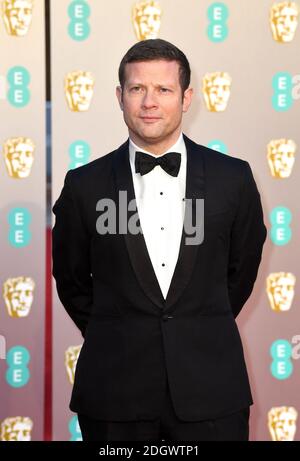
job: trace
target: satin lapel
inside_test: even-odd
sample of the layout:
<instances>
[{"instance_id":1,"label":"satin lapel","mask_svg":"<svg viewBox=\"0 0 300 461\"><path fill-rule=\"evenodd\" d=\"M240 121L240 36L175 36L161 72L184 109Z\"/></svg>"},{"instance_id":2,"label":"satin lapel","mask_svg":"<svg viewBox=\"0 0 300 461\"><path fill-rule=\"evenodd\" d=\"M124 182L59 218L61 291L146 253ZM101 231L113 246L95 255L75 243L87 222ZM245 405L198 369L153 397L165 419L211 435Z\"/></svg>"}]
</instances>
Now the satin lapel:
<instances>
[{"instance_id":1,"label":"satin lapel","mask_svg":"<svg viewBox=\"0 0 300 461\"><path fill-rule=\"evenodd\" d=\"M137 278L143 290L152 302L161 309L163 309L165 305L165 300L162 293L149 256L143 234L139 233L135 235L127 232L124 237L131 263ZM135 199L135 195L132 176L129 159L129 140L114 152L113 167L117 193L120 191L127 191L127 211L129 202ZM135 214L135 210L127 212L128 220ZM119 214L119 203L117 209Z\"/></svg>"},{"instance_id":2,"label":"satin lapel","mask_svg":"<svg viewBox=\"0 0 300 461\"><path fill-rule=\"evenodd\" d=\"M185 199L192 199L192 222L195 223L196 199L205 199L205 172L204 153L199 145L196 144L184 135L184 139L187 150L187 165L186 188ZM182 235L178 259L168 293L167 295L165 309L169 309L179 298L182 294L188 283L191 277L195 263L199 245L186 245L186 238L189 237L184 226L183 228Z\"/></svg>"},{"instance_id":3,"label":"satin lapel","mask_svg":"<svg viewBox=\"0 0 300 461\"><path fill-rule=\"evenodd\" d=\"M199 245L186 245L186 238L189 237L183 225L183 227L178 260L174 272L166 300L164 298L154 271L147 249L144 237L141 233L134 235L128 232L124 236L131 263L137 278L143 290L152 302L161 309L168 309L178 300L186 287L191 277L195 262ZM192 200L192 206L193 222L195 222L195 200L200 198L204 199L205 193L204 164L204 155L200 146L196 144L184 135L184 139L187 149L187 163L186 192L185 197ZM134 188L129 160L129 143L127 140L114 154L114 173L117 192L122 191L127 191L127 210L129 202L135 198ZM136 212L134 211L128 211L128 220Z\"/></svg>"}]
</instances>

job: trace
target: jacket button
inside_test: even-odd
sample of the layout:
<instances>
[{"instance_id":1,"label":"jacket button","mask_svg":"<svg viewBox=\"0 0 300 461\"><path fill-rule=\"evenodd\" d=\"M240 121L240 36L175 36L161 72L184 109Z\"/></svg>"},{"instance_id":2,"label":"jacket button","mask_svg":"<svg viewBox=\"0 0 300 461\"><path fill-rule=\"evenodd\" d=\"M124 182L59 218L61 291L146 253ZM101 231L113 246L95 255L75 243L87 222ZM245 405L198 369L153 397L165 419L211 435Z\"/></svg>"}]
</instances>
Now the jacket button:
<instances>
[{"instance_id":1,"label":"jacket button","mask_svg":"<svg viewBox=\"0 0 300 461\"><path fill-rule=\"evenodd\" d=\"M162 316L162 320L164 321L168 321L169 319L173 319L173 316L168 314L163 314Z\"/></svg>"}]
</instances>

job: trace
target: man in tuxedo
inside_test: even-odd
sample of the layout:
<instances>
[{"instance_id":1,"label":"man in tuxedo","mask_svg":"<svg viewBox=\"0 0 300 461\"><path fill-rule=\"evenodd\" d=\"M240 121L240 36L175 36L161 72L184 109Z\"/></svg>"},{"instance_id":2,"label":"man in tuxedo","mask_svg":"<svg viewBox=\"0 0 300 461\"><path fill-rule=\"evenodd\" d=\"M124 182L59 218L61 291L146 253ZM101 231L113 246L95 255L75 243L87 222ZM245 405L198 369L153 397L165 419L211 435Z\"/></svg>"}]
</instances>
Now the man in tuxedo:
<instances>
[{"instance_id":1,"label":"man in tuxedo","mask_svg":"<svg viewBox=\"0 0 300 461\"><path fill-rule=\"evenodd\" d=\"M60 300L85 338L77 364L70 408L77 413L84 440L170 440L174 441L229 440L248 440L249 407L252 401L241 341L235 319L250 295L256 278L266 235L260 197L248 162L219 153L194 142L182 133L182 117L189 107L194 93L190 86L190 68L187 58L177 47L161 39L150 39L135 44L122 59L119 70L120 86L115 90L129 133L129 139L114 151L67 173L62 191L53 208L56 220L53 230L53 271ZM192 230L197 238L198 222L203 223L204 238L193 239ZM124 209L128 211L126 232L124 228ZM188 213L194 225L186 225ZM136 226L129 221L137 217Z\"/></svg>"}]
</instances>

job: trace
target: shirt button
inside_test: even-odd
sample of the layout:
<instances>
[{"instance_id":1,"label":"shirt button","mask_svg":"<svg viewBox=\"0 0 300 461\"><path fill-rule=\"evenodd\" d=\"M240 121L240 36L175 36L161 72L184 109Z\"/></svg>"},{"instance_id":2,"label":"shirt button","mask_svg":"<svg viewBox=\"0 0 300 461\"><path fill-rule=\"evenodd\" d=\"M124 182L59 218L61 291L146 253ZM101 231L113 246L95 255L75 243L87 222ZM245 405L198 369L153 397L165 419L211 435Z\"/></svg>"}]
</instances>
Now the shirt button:
<instances>
[{"instance_id":1,"label":"shirt button","mask_svg":"<svg viewBox=\"0 0 300 461\"><path fill-rule=\"evenodd\" d=\"M160 192L160 195L163 195L163 192Z\"/></svg>"},{"instance_id":2,"label":"shirt button","mask_svg":"<svg viewBox=\"0 0 300 461\"><path fill-rule=\"evenodd\" d=\"M165 263L162 263L163 268L165 265Z\"/></svg>"},{"instance_id":3,"label":"shirt button","mask_svg":"<svg viewBox=\"0 0 300 461\"><path fill-rule=\"evenodd\" d=\"M164 227L161 227L161 230L164 230Z\"/></svg>"}]
</instances>

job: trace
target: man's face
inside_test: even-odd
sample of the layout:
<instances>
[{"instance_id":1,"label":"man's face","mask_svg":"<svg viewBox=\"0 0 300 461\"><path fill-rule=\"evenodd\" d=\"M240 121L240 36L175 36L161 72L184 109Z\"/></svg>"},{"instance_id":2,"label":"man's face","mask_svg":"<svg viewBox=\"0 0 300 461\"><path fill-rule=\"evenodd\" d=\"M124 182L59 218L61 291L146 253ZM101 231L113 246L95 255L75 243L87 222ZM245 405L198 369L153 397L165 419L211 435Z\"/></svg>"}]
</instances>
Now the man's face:
<instances>
[{"instance_id":1,"label":"man's face","mask_svg":"<svg viewBox=\"0 0 300 461\"><path fill-rule=\"evenodd\" d=\"M117 86L117 95L121 109L122 109L125 122L128 127L130 136L135 143L142 146L153 145L174 140L175 142L181 130L182 114L187 111L191 102L193 89L187 89L183 96L179 80L179 65L176 61L154 60L153 61L135 62L126 65L126 78L123 90Z\"/></svg>"}]
</instances>

